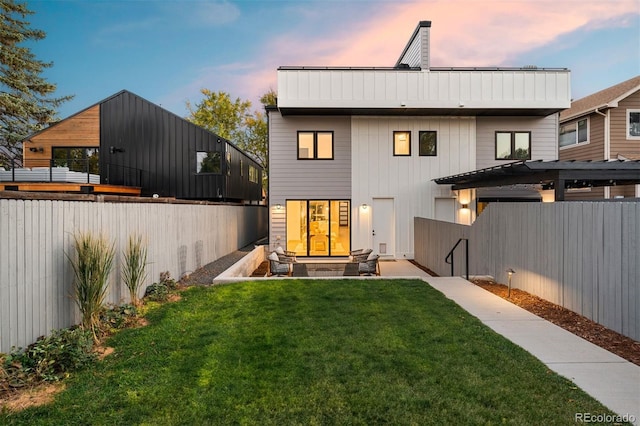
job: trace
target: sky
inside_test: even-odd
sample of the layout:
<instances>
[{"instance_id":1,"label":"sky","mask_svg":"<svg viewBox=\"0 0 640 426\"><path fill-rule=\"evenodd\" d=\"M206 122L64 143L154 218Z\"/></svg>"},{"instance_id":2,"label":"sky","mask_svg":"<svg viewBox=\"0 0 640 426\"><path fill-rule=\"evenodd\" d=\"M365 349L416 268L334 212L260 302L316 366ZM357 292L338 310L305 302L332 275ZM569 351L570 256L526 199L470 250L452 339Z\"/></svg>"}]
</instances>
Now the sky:
<instances>
[{"instance_id":1,"label":"sky","mask_svg":"<svg viewBox=\"0 0 640 426\"><path fill-rule=\"evenodd\" d=\"M26 0L27 7L35 13L26 18L33 28L43 30L47 38L27 44L37 58L54 64L43 73L48 81L57 85L56 96L75 95L74 99L59 107L59 118L66 118L124 89L128 90L183 117L188 115L187 101L194 105L202 99L201 88L228 92L232 97L251 101L255 110L260 110L259 97L270 89L277 90L277 67L282 66L394 66L420 20L431 20L431 66L436 67L518 67L530 65L571 69L572 98L578 99L636 76L640 74L640 0L298 0Z\"/></svg>"}]
</instances>

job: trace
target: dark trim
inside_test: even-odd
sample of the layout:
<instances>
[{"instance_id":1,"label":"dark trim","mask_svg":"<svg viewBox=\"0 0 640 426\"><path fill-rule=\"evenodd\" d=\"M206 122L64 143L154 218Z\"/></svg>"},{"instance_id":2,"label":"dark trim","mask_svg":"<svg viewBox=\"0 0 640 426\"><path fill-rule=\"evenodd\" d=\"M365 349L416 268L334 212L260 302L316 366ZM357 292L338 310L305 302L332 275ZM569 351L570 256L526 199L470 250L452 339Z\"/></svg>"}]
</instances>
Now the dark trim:
<instances>
[{"instance_id":1,"label":"dark trim","mask_svg":"<svg viewBox=\"0 0 640 426\"><path fill-rule=\"evenodd\" d=\"M419 132L418 145L418 152L419 156L432 157L437 157L438 147L438 132L435 130L420 130ZM435 142L435 150L434 154L422 154L421 151L421 138L423 134L425 134L426 133L430 134L431 133L435 134L436 141Z\"/></svg>"},{"instance_id":2,"label":"dark trim","mask_svg":"<svg viewBox=\"0 0 640 426\"><path fill-rule=\"evenodd\" d=\"M409 130L395 130L397 131L393 131L392 148L393 146L393 156L396 157L410 157L411 155L411 133L413 133ZM407 154L397 154L396 151L396 134L400 134L398 133L405 133L408 135L409 139L408 144L409 142L409 153Z\"/></svg>"},{"instance_id":3,"label":"dark trim","mask_svg":"<svg viewBox=\"0 0 640 426\"><path fill-rule=\"evenodd\" d=\"M368 107L364 108L334 107L325 108L321 107L280 107L279 110L282 116L361 116L365 115L406 116L461 116L465 117L484 116L530 116L545 117L563 110L563 108L545 108L537 109L521 108L517 109L501 108L467 108L463 107L451 108L420 108L390 107L374 108Z\"/></svg>"},{"instance_id":4,"label":"dark trim","mask_svg":"<svg viewBox=\"0 0 640 426\"><path fill-rule=\"evenodd\" d=\"M494 159L498 161L529 160L531 159L532 151L532 131L516 130L496 130L494 136L494 151L495 157ZM523 159L514 157L516 149L515 144L515 135L518 133L527 133L529 136L529 140L528 155L526 159ZM502 157L498 157L497 137L499 133L510 134L511 136L510 144L511 152L510 156L506 158Z\"/></svg>"},{"instance_id":5,"label":"dark trim","mask_svg":"<svg viewBox=\"0 0 640 426\"><path fill-rule=\"evenodd\" d=\"M335 256L331 254L331 246L330 241L327 249L328 255L310 255L310 240L311 236L309 234L310 223L309 206L310 201L321 201L319 202L327 201L329 204L329 216L327 220L330 227L332 215L331 202L349 202L349 215L348 219L349 235L349 250L352 250L352 227L353 223L352 212L352 199L347 199L309 198L285 198L285 229L286 227L287 217L288 213L287 204L290 201L306 202L307 210L306 214L307 246L307 250L306 255L299 255L301 256L311 258L334 257L339 258L349 256L347 255L343 255ZM286 231L284 244L287 250L289 250L287 243Z\"/></svg>"},{"instance_id":6,"label":"dark trim","mask_svg":"<svg viewBox=\"0 0 640 426\"><path fill-rule=\"evenodd\" d=\"M335 146L334 139L334 130L298 130L296 140L296 150L297 160L307 161L310 160L334 160L335 156L334 150ZM331 158L317 158L318 146L318 133L331 133ZM313 157L300 157L299 137L301 133L313 133Z\"/></svg>"}]
</instances>

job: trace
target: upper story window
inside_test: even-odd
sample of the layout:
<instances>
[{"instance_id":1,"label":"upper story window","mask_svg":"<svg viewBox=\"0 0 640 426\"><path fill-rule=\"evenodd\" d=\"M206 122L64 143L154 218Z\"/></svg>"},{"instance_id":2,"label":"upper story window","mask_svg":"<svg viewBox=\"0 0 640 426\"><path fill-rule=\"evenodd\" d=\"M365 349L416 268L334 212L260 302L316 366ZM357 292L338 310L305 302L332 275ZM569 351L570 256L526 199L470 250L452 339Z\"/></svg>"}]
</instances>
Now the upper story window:
<instances>
[{"instance_id":1,"label":"upper story window","mask_svg":"<svg viewBox=\"0 0 640 426\"><path fill-rule=\"evenodd\" d=\"M588 135L588 120L585 118L568 124L562 125L559 132L559 144L560 148L572 146L578 144L589 142Z\"/></svg>"},{"instance_id":2,"label":"upper story window","mask_svg":"<svg viewBox=\"0 0 640 426\"><path fill-rule=\"evenodd\" d=\"M206 173L221 174L221 153L216 151L210 152L206 152L200 151L196 153L196 173Z\"/></svg>"},{"instance_id":3,"label":"upper story window","mask_svg":"<svg viewBox=\"0 0 640 426\"><path fill-rule=\"evenodd\" d=\"M437 156L437 131L419 131L419 156Z\"/></svg>"},{"instance_id":4,"label":"upper story window","mask_svg":"<svg viewBox=\"0 0 640 426\"><path fill-rule=\"evenodd\" d=\"M524 160L531 159L531 131L496 131L496 160Z\"/></svg>"},{"instance_id":5,"label":"upper story window","mask_svg":"<svg viewBox=\"0 0 640 426\"><path fill-rule=\"evenodd\" d=\"M393 131L393 156L411 156L411 131Z\"/></svg>"},{"instance_id":6,"label":"upper story window","mask_svg":"<svg viewBox=\"0 0 640 426\"><path fill-rule=\"evenodd\" d=\"M231 153L232 152L228 151L226 153L226 168L227 176L231 176Z\"/></svg>"},{"instance_id":7,"label":"upper story window","mask_svg":"<svg viewBox=\"0 0 640 426\"><path fill-rule=\"evenodd\" d=\"M99 174L99 149L94 147L53 147L52 152L54 167L67 167L72 171Z\"/></svg>"},{"instance_id":8,"label":"upper story window","mask_svg":"<svg viewBox=\"0 0 640 426\"><path fill-rule=\"evenodd\" d=\"M297 141L298 159L333 159L333 131L299 131L297 135Z\"/></svg>"},{"instance_id":9,"label":"upper story window","mask_svg":"<svg viewBox=\"0 0 640 426\"><path fill-rule=\"evenodd\" d=\"M249 178L249 182L256 183L258 183L258 178L259 180L258 173L258 169L255 167L251 165L249 165L248 170Z\"/></svg>"},{"instance_id":10,"label":"upper story window","mask_svg":"<svg viewBox=\"0 0 640 426\"><path fill-rule=\"evenodd\" d=\"M640 109L627 109L627 139L640 139Z\"/></svg>"}]
</instances>

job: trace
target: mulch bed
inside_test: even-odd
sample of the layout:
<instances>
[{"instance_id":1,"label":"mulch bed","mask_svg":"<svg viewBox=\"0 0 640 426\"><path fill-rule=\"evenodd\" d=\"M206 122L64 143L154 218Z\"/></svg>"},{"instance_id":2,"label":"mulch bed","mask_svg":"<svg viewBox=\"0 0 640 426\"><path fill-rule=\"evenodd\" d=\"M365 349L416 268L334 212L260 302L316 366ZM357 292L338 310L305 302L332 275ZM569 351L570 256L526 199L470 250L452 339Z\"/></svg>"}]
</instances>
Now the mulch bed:
<instances>
[{"instance_id":1,"label":"mulch bed","mask_svg":"<svg viewBox=\"0 0 640 426\"><path fill-rule=\"evenodd\" d=\"M471 282L488 291L576 335L635 364L640 366L640 343L628 337L607 328L581 315L522 290L511 288L511 297L507 299L508 289L506 285L483 279L472 279ZM432 276L437 277L436 273L412 260L414 265L428 273Z\"/></svg>"},{"instance_id":2,"label":"mulch bed","mask_svg":"<svg viewBox=\"0 0 640 426\"><path fill-rule=\"evenodd\" d=\"M640 343L605 327L589 319L574 312L533 295L519 289L511 288L511 297L507 299L508 289L506 285L487 280L471 279L473 283L490 292L521 307L526 310L554 324L635 364L640 366Z\"/></svg>"}]
</instances>

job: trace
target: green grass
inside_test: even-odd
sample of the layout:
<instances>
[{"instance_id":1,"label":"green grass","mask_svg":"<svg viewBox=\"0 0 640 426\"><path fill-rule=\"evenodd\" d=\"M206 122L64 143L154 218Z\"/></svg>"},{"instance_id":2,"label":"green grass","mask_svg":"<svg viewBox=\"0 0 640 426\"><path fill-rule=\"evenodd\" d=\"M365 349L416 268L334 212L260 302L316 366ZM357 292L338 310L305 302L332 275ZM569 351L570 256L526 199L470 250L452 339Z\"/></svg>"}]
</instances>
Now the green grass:
<instances>
[{"instance_id":1,"label":"green grass","mask_svg":"<svg viewBox=\"0 0 640 426\"><path fill-rule=\"evenodd\" d=\"M16 414L0 413L0 423L19 424L296 424L503 424L572 424L575 412L606 413L606 409L567 380L556 375L525 351L502 338L423 282L415 280L362 280L328 281L274 280L188 290L180 302L163 305L147 314L150 326L121 332L108 342L117 351L95 367L75 374L53 403Z\"/></svg>"}]
</instances>

